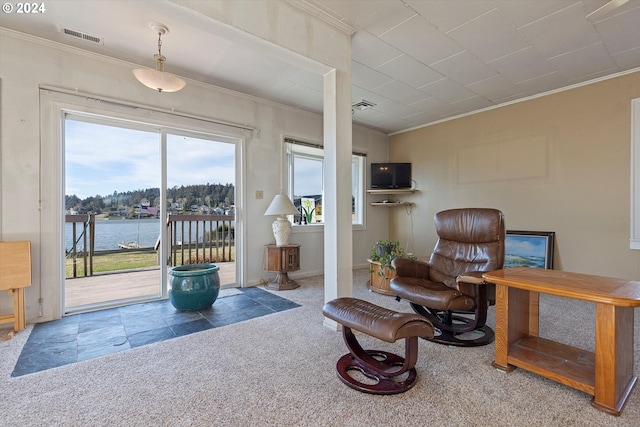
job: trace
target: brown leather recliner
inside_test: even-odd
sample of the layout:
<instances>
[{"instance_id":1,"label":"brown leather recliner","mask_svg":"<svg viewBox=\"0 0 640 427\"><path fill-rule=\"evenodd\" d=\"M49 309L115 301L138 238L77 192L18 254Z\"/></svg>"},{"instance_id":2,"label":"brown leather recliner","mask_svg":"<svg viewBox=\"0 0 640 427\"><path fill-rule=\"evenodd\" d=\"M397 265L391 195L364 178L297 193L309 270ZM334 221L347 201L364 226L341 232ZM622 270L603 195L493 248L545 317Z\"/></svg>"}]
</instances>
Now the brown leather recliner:
<instances>
[{"instance_id":1,"label":"brown leather recliner","mask_svg":"<svg viewBox=\"0 0 640 427\"><path fill-rule=\"evenodd\" d=\"M392 263L397 275L390 282L390 288L396 295L398 300L405 299L409 301L414 311L430 320L437 330L436 335L428 340L444 344L460 346L479 346L491 343L494 338L494 331L485 324L488 307L495 303L495 286L483 280L482 273L503 268L505 249L505 231L504 216L500 210L483 208L468 208L442 211L435 215L435 225L439 239L428 263L404 258L396 258Z\"/></svg>"}]
</instances>

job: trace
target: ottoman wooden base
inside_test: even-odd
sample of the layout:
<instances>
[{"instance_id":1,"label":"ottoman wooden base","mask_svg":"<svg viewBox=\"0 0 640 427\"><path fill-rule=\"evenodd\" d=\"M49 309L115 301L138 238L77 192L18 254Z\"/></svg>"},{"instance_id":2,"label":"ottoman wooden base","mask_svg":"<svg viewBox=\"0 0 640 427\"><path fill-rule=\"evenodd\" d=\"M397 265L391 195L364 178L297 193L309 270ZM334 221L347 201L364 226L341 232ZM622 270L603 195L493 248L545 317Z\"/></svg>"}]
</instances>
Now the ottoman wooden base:
<instances>
[{"instance_id":1,"label":"ottoman wooden base","mask_svg":"<svg viewBox=\"0 0 640 427\"><path fill-rule=\"evenodd\" d=\"M344 384L359 391L375 394L396 394L409 390L415 383L417 376L414 366L417 361L418 349L418 337L432 337L434 333L433 327L427 319L416 314L400 313L354 298L339 298L328 302L322 310L325 316L341 324L343 328L343 338L350 352L340 358L336 366L339 377ZM405 338L405 353L404 357L383 351L363 349L353 333L352 329L391 343L401 338ZM358 371L370 381L361 381L352 376L350 371Z\"/></svg>"}]
</instances>

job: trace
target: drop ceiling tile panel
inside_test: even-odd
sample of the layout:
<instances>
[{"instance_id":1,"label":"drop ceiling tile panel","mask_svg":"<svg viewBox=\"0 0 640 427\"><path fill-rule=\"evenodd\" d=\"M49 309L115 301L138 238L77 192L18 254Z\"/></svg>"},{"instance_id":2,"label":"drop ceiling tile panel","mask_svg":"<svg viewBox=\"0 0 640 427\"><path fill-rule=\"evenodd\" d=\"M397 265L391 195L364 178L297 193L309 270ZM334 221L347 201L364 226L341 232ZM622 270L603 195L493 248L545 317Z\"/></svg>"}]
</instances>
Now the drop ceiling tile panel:
<instances>
[{"instance_id":1,"label":"drop ceiling tile panel","mask_svg":"<svg viewBox=\"0 0 640 427\"><path fill-rule=\"evenodd\" d=\"M612 56L615 62L620 70L628 70L640 67L640 47L634 49L617 54Z\"/></svg>"},{"instance_id":2,"label":"drop ceiling tile panel","mask_svg":"<svg viewBox=\"0 0 640 427\"><path fill-rule=\"evenodd\" d=\"M359 31L352 36L352 59L372 68L375 68L403 54L400 50L377 38L366 31Z\"/></svg>"},{"instance_id":3,"label":"drop ceiling tile panel","mask_svg":"<svg viewBox=\"0 0 640 427\"><path fill-rule=\"evenodd\" d=\"M465 51L433 64L430 66L435 70L461 84L466 85L479 81L489 79L498 73L493 69L467 51Z\"/></svg>"},{"instance_id":4,"label":"drop ceiling tile panel","mask_svg":"<svg viewBox=\"0 0 640 427\"><path fill-rule=\"evenodd\" d=\"M376 118L374 122L376 127L383 129L388 133L400 131L412 127L410 123L404 119L397 117L384 114Z\"/></svg>"},{"instance_id":5,"label":"drop ceiling tile panel","mask_svg":"<svg viewBox=\"0 0 640 427\"><path fill-rule=\"evenodd\" d=\"M431 97L419 102L412 104L411 107L419 111L439 118L445 116L459 114L463 112L459 108L452 105L436 98Z\"/></svg>"},{"instance_id":6,"label":"drop ceiling tile panel","mask_svg":"<svg viewBox=\"0 0 640 427\"><path fill-rule=\"evenodd\" d=\"M532 79L556 71L549 62L532 47L527 48L504 57L491 61L488 65L507 78L514 83Z\"/></svg>"},{"instance_id":7,"label":"drop ceiling tile panel","mask_svg":"<svg viewBox=\"0 0 640 427\"><path fill-rule=\"evenodd\" d=\"M436 82L420 88L420 90L443 101L453 103L476 95L474 92L456 83L448 78L446 78Z\"/></svg>"},{"instance_id":8,"label":"drop ceiling tile panel","mask_svg":"<svg viewBox=\"0 0 640 427\"><path fill-rule=\"evenodd\" d=\"M404 0L408 5L419 13L425 19L442 32L446 33L494 9L494 6L491 1L485 0L444 1L440 0Z\"/></svg>"},{"instance_id":9,"label":"drop ceiling tile panel","mask_svg":"<svg viewBox=\"0 0 640 427\"><path fill-rule=\"evenodd\" d=\"M569 80L559 72L554 72L549 74L545 75L529 80L518 83L516 85L522 92L527 94L527 96L548 92L563 87L570 85Z\"/></svg>"},{"instance_id":10,"label":"drop ceiling tile panel","mask_svg":"<svg viewBox=\"0 0 640 427\"><path fill-rule=\"evenodd\" d=\"M407 55L403 55L377 67L377 70L394 79L398 80L415 88L420 87L444 78L444 76L436 71Z\"/></svg>"},{"instance_id":11,"label":"drop ceiling tile panel","mask_svg":"<svg viewBox=\"0 0 640 427\"><path fill-rule=\"evenodd\" d=\"M517 94L508 96L504 98L500 99L495 102L494 101L494 105L499 105L510 102L519 100L520 99L527 97L528 95L530 95L525 92L522 92Z\"/></svg>"},{"instance_id":12,"label":"drop ceiling tile panel","mask_svg":"<svg viewBox=\"0 0 640 427\"><path fill-rule=\"evenodd\" d=\"M453 113L449 112L449 110L444 110L438 114L438 119L441 120L446 119L468 113L468 111L464 111L458 108L455 108Z\"/></svg>"},{"instance_id":13,"label":"drop ceiling tile panel","mask_svg":"<svg viewBox=\"0 0 640 427\"><path fill-rule=\"evenodd\" d=\"M366 89L372 89L382 85L391 81L391 77L371 68L356 61L352 61L352 80L354 84Z\"/></svg>"},{"instance_id":14,"label":"drop ceiling tile panel","mask_svg":"<svg viewBox=\"0 0 640 427\"><path fill-rule=\"evenodd\" d=\"M426 93L398 81L392 81L379 87L375 88L375 92L391 100L407 105L424 99L428 97Z\"/></svg>"},{"instance_id":15,"label":"drop ceiling tile panel","mask_svg":"<svg viewBox=\"0 0 640 427\"><path fill-rule=\"evenodd\" d=\"M460 45L482 60L487 62L523 49L531 45L525 38L521 36L513 25L496 9L449 32L448 35Z\"/></svg>"},{"instance_id":16,"label":"drop ceiling tile panel","mask_svg":"<svg viewBox=\"0 0 640 427\"><path fill-rule=\"evenodd\" d=\"M352 121L355 123L370 127L384 132L388 132L388 130L383 126L381 122L388 119L388 115L369 109L362 111L356 110L352 116Z\"/></svg>"},{"instance_id":17,"label":"drop ceiling tile panel","mask_svg":"<svg viewBox=\"0 0 640 427\"><path fill-rule=\"evenodd\" d=\"M352 104L358 102L362 100L366 100L372 102L376 104L380 104L389 100L379 94L360 87L356 85L352 85L352 95L351 93L352 100Z\"/></svg>"},{"instance_id":18,"label":"drop ceiling tile panel","mask_svg":"<svg viewBox=\"0 0 640 427\"><path fill-rule=\"evenodd\" d=\"M608 51L612 54L616 54L640 47L640 2L637 2L639 6L625 13L619 14L607 19L595 23L595 26L606 46ZM637 31L628 31L635 26Z\"/></svg>"},{"instance_id":19,"label":"drop ceiling tile panel","mask_svg":"<svg viewBox=\"0 0 640 427\"><path fill-rule=\"evenodd\" d=\"M592 23L584 18L584 11L580 3L571 6L545 18L534 22L519 29L522 35L546 58L553 57L565 53L574 51L599 41L599 37Z\"/></svg>"},{"instance_id":20,"label":"drop ceiling tile panel","mask_svg":"<svg viewBox=\"0 0 640 427\"><path fill-rule=\"evenodd\" d=\"M352 116L352 121L355 123L374 128L385 132L387 131L381 123L382 120L386 120L388 117L386 114L372 110L373 109L363 110L364 111L355 110Z\"/></svg>"},{"instance_id":21,"label":"drop ceiling tile panel","mask_svg":"<svg viewBox=\"0 0 640 427\"><path fill-rule=\"evenodd\" d=\"M504 76L502 75L498 75L489 79L469 85L468 87L474 92L495 103L496 103L503 99L511 99L519 94L522 95L522 89L517 86Z\"/></svg>"},{"instance_id":22,"label":"drop ceiling tile panel","mask_svg":"<svg viewBox=\"0 0 640 427\"><path fill-rule=\"evenodd\" d=\"M374 110L395 117L403 117L410 116L419 112L415 109L392 100L389 100L379 104L372 108Z\"/></svg>"},{"instance_id":23,"label":"drop ceiling tile panel","mask_svg":"<svg viewBox=\"0 0 640 427\"><path fill-rule=\"evenodd\" d=\"M347 1L339 0L334 3L350 3L354 4L357 10L353 17L354 22L359 26L376 35L384 33L398 25L416 15L415 11L408 7L402 1L376 0L368 0L366 3L360 0L353 0Z\"/></svg>"},{"instance_id":24,"label":"drop ceiling tile panel","mask_svg":"<svg viewBox=\"0 0 640 427\"><path fill-rule=\"evenodd\" d=\"M494 0L493 2L503 15L518 28L551 15L561 10L574 5L579 2L576 0L561 0L557 1L539 0ZM603 4L608 0L596 0Z\"/></svg>"},{"instance_id":25,"label":"drop ceiling tile panel","mask_svg":"<svg viewBox=\"0 0 640 427\"><path fill-rule=\"evenodd\" d=\"M428 65L465 50L448 37L440 32L420 16L416 16L389 31L381 36L382 40L413 57L424 64Z\"/></svg>"},{"instance_id":26,"label":"drop ceiling tile panel","mask_svg":"<svg viewBox=\"0 0 640 427\"><path fill-rule=\"evenodd\" d=\"M422 125L436 121L439 119L438 117L429 113L419 113L414 115L403 118L405 119L411 127L422 126Z\"/></svg>"},{"instance_id":27,"label":"drop ceiling tile panel","mask_svg":"<svg viewBox=\"0 0 640 427\"><path fill-rule=\"evenodd\" d=\"M559 70L572 83L580 82L603 75L603 73L609 70L615 70L615 65L602 43L598 42L579 50L563 55L548 59L553 67Z\"/></svg>"},{"instance_id":28,"label":"drop ceiling tile panel","mask_svg":"<svg viewBox=\"0 0 640 427\"><path fill-rule=\"evenodd\" d=\"M386 115L386 114L380 111L376 111L375 109L371 108L364 110L354 110L352 116L354 119L363 120L368 120L368 121L377 119L378 118Z\"/></svg>"},{"instance_id":29,"label":"drop ceiling tile panel","mask_svg":"<svg viewBox=\"0 0 640 427\"><path fill-rule=\"evenodd\" d=\"M454 103L452 105L467 113L469 112L487 108L493 106L494 104L485 98L481 96L476 96Z\"/></svg>"},{"instance_id":30,"label":"drop ceiling tile panel","mask_svg":"<svg viewBox=\"0 0 640 427\"><path fill-rule=\"evenodd\" d=\"M609 9L609 12L604 15L595 18L591 18L593 22L597 22L603 20L608 19L622 13L625 13L630 10L640 6L637 0L630 0L626 4L620 5L613 9ZM582 0L582 2L585 6L585 16L595 11L610 1L611 0Z\"/></svg>"},{"instance_id":31,"label":"drop ceiling tile panel","mask_svg":"<svg viewBox=\"0 0 640 427\"><path fill-rule=\"evenodd\" d=\"M345 18L360 27L365 29L374 35L378 35L392 28L416 14L412 9L408 7L401 1L377 0L368 0L365 2L361 0L321 0L314 3L321 3L321 6L329 9L336 14Z\"/></svg>"}]
</instances>

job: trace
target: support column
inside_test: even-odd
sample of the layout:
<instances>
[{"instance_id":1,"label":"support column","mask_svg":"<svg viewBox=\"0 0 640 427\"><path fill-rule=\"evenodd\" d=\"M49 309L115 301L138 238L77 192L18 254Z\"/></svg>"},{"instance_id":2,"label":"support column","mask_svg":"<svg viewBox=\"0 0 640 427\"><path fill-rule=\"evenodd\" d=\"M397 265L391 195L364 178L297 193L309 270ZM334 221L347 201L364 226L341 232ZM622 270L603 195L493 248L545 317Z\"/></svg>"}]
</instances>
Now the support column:
<instances>
[{"instance_id":1,"label":"support column","mask_svg":"<svg viewBox=\"0 0 640 427\"><path fill-rule=\"evenodd\" d=\"M352 195L351 183L352 179L351 166L352 144L351 89L351 69L345 70L334 69L324 75L324 201L323 209L324 223L324 238L325 302L335 298L353 295L353 264L352 219L351 215ZM324 324L335 331L339 329L338 323L326 318Z\"/></svg>"}]
</instances>

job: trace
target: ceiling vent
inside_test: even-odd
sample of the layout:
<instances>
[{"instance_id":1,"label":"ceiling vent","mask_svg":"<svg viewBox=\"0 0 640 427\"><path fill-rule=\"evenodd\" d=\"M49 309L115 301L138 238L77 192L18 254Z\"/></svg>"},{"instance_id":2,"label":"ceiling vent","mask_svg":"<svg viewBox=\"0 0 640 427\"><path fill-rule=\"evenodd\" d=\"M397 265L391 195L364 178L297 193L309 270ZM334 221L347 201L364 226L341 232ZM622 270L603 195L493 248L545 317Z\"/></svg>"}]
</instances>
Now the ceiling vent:
<instances>
[{"instance_id":1,"label":"ceiling vent","mask_svg":"<svg viewBox=\"0 0 640 427\"><path fill-rule=\"evenodd\" d=\"M63 27L61 27L61 30L64 34L97 44L103 44L102 38L97 36L92 35L79 31Z\"/></svg>"},{"instance_id":2,"label":"ceiling vent","mask_svg":"<svg viewBox=\"0 0 640 427\"><path fill-rule=\"evenodd\" d=\"M362 111L373 107L377 105L373 103L364 99L352 105L353 110L358 110Z\"/></svg>"}]
</instances>

